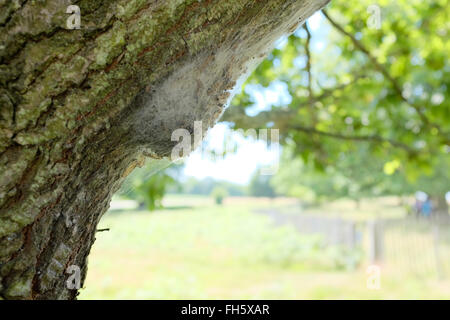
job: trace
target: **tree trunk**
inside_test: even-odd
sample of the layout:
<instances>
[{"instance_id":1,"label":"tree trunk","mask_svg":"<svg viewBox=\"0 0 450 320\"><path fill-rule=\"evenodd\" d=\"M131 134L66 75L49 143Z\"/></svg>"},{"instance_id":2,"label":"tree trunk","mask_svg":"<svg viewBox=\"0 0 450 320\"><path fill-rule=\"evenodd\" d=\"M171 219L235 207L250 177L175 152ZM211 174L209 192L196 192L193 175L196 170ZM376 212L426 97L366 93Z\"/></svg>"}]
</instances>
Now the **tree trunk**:
<instances>
[{"instance_id":1,"label":"tree trunk","mask_svg":"<svg viewBox=\"0 0 450 320\"><path fill-rule=\"evenodd\" d=\"M0 298L39 299L69 299L77 297L77 290L67 287L68 267L77 266L81 269L81 285L85 277L89 250L95 240L96 226L122 180L141 160L144 154L156 158L167 157L176 142L170 141L173 129L184 128L192 133L194 121L203 121L203 132L212 126L221 114L238 79L264 58L274 41L282 35L293 31L309 16L324 5L329 0L164 0L87 0L77 1L61 0L33 1L19 0L0 2ZM78 5L81 12L81 28L71 30L66 23L71 14L65 11L70 4Z\"/></svg>"},{"instance_id":2,"label":"tree trunk","mask_svg":"<svg viewBox=\"0 0 450 320\"><path fill-rule=\"evenodd\" d=\"M440 193L442 194L435 195L431 195L431 201L433 202L434 206L433 210L435 213L435 215L442 216L447 216L448 214L448 204L445 195L445 193Z\"/></svg>"}]
</instances>

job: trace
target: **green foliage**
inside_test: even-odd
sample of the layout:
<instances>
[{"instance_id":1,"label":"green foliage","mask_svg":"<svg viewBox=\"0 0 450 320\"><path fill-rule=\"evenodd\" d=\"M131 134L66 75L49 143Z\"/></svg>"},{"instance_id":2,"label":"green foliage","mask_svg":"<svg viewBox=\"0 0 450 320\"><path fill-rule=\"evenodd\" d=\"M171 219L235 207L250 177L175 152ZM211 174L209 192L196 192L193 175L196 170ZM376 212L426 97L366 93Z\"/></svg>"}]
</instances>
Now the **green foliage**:
<instances>
[{"instance_id":1,"label":"green foliage","mask_svg":"<svg viewBox=\"0 0 450 320\"><path fill-rule=\"evenodd\" d=\"M119 192L123 197L138 201L141 207L144 206L151 211L162 207L162 201L166 193L170 187L175 188L177 183L175 178L181 169L181 165L173 165L167 168L170 163L166 162L162 163L149 161L141 168L135 169L127 178Z\"/></svg>"},{"instance_id":2,"label":"green foliage","mask_svg":"<svg viewBox=\"0 0 450 320\"><path fill-rule=\"evenodd\" d=\"M450 9L446 0L422 1L418 0L382 1L375 2L367 0L352 2L336 0L328 7L319 31L311 32L307 29L300 29L274 50L265 62L258 67L245 85L261 85L263 89L280 82L287 88L288 103L273 103L269 108L256 114L247 112L256 104L250 91L246 89L232 101L232 105L225 113L224 120L234 123L235 128L262 128L273 122L273 128L280 128L281 142L290 148L290 158L278 182L280 191L312 198L326 194L358 196L393 192L400 185L406 192L412 184L423 186L419 181L437 178L442 189L449 189L448 179L437 172L450 172L450 101L449 97L450 67L448 63L450 27L448 20ZM377 29L367 26L370 15L366 8L375 4L381 8L381 27ZM312 169L322 172L324 176L306 173Z\"/></svg>"},{"instance_id":3,"label":"green foliage","mask_svg":"<svg viewBox=\"0 0 450 320\"><path fill-rule=\"evenodd\" d=\"M360 248L350 249L346 247L337 245L331 246L325 246L321 235L301 235L293 227L282 227L276 229L265 235L265 245L255 252L253 258L260 261L265 264L274 265L287 268L302 264L307 265L312 265L316 268L323 269L348 270L355 270L363 260L363 253Z\"/></svg>"},{"instance_id":4,"label":"green foliage","mask_svg":"<svg viewBox=\"0 0 450 320\"><path fill-rule=\"evenodd\" d=\"M250 181L248 188L248 193L250 196L261 197L268 197L272 198L276 196L275 190L274 189L270 183L271 176L267 175L262 175L258 169L253 175Z\"/></svg>"},{"instance_id":5,"label":"green foliage","mask_svg":"<svg viewBox=\"0 0 450 320\"><path fill-rule=\"evenodd\" d=\"M162 200L166 191L167 185L174 182L173 178L164 172L159 172L155 174L144 180L137 180L135 186L134 185L137 200L141 203L145 203L147 209L151 211L162 207Z\"/></svg>"},{"instance_id":6,"label":"green foliage","mask_svg":"<svg viewBox=\"0 0 450 320\"><path fill-rule=\"evenodd\" d=\"M220 186L217 186L212 190L211 195L214 199L216 204L221 205L222 205L224 198L227 197L228 193L226 189Z\"/></svg>"},{"instance_id":7,"label":"green foliage","mask_svg":"<svg viewBox=\"0 0 450 320\"><path fill-rule=\"evenodd\" d=\"M364 255L364 251L360 248L349 249L348 247L340 246L335 246L328 249L329 257L333 262L336 269L341 270L356 270L363 260Z\"/></svg>"},{"instance_id":8,"label":"green foliage","mask_svg":"<svg viewBox=\"0 0 450 320\"><path fill-rule=\"evenodd\" d=\"M430 175L424 174L413 180L408 179L402 166L394 171L386 173L386 164L383 159L373 158L367 146L362 146L354 153L341 157L340 161L333 166L328 166L324 171L316 170L312 161L307 162L294 154L295 146L289 145L284 148L279 170L270 182L278 193L301 198L303 201L316 202L344 197L356 200L365 197L372 197L388 195L408 195L420 190L437 197L444 198L444 194L449 188L449 175L444 157L435 158L434 169Z\"/></svg>"},{"instance_id":9,"label":"green foliage","mask_svg":"<svg viewBox=\"0 0 450 320\"><path fill-rule=\"evenodd\" d=\"M216 187L221 187L227 191L228 195L233 196L243 196L245 193L244 187L227 181L222 181L216 180L210 177L203 179L199 180L193 177L191 177L184 181L183 183L181 192L185 194L206 195L210 195L212 190Z\"/></svg>"}]
</instances>

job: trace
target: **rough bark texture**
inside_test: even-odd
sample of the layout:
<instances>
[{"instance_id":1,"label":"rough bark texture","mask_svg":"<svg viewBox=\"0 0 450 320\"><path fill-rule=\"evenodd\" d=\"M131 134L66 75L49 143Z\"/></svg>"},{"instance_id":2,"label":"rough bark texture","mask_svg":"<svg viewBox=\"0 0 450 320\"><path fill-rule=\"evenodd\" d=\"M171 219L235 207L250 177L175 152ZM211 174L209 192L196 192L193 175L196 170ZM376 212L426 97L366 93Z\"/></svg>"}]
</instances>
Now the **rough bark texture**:
<instances>
[{"instance_id":1,"label":"rough bark texture","mask_svg":"<svg viewBox=\"0 0 450 320\"><path fill-rule=\"evenodd\" d=\"M177 128L185 128L192 132L194 120L202 120L204 130L213 125L225 106L237 81L265 56L277 38L296 29L300 23L325 4L328 0L165 0L88 0L84 1L52 0L44 1L0 1L0 298L43 299L70 299L76 297L77 291L66 287L67 268L72 265L79 265L85 278L88 252L95 239L97 223L108 207L111 196L124 178L145 154L158 158L167 156L175 142L171 141L171 132ZM76 3L81 9L81 30L66 30L66 7Z\"/></svg>"}]
</instances>

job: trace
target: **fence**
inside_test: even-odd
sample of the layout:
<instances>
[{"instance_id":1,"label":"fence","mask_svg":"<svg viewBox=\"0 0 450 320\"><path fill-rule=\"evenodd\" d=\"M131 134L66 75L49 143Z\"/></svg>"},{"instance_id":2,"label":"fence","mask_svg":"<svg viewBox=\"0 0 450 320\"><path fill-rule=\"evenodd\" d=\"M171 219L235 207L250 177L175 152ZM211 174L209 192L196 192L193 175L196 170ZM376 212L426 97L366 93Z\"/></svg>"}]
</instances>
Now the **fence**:
<instances>
[{"instance_id":1,"label":"fence","mask_svg":"<svg viewBox=\"0 0 450 320\"><path fill-rule=\"evenodd\" d=\"M431 274L435 275L439 278L446 278L450 277L450 220L448 216L443 216L432 219L414 218L387 220L378 222L381 233L380 235L383 247L382 254L379 258L383 263L400 268L406 272L411 272L419 276L423 276Z\"/></svg>"},{"instance_id":2,"label":"fence","mask_svg":"<svg viewBox=\"0 0 450 320\"><path fill-rule=\"evenodd\" d=\"M358 246L363 248L370 264L382 264L393 267L406 272L410 272L419 276L434 275L440 278L450 278L450 217L446 216L430 219L411 217L400 219L378 220L366 222L358 222L337 218L331 218L324 216L300 214L284 214L272 210L263 212L273 218L276 224L291 224L302 234L321 234L326 245L339 245L354 248Z\"/></svg>"},{"instance_id":3,"label":"fence","mask_svg":"<svg viewBox=\"0 0 450 320\"><path fill-rule=\"evenodd\" d=\"M353 248L362 242L362 234L360 226L354 221L338 218L334 218L322 216L303 214L284 214L274 210L262 210L258 212L271 216L276 225L291 224L301 233L306 234L321 234L326 245L340 245Z\"/></svg>"}]
</instances>

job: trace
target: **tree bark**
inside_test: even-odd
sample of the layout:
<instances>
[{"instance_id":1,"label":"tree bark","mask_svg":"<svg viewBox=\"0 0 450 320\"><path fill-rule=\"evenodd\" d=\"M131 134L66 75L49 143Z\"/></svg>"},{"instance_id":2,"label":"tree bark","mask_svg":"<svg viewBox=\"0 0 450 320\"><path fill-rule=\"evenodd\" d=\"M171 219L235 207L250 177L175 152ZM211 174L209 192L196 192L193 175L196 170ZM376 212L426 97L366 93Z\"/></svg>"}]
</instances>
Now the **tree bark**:
<instances>
[{"instance_id":1,"label":"tree bark","mask_svg":"<svg viewBox=\"0 0 450 320\"><path fill-rule=\"evenodd\" d=\"M87 270L87 257L95 238L97 224L123 179L141 160L144 154L156 158L167 157L176 142L170 140L173 129L184 128L192 133L194 121L203 121L203 132L210 128L222 113L237 82L264 58L277 38L293 31L310 15L325 5L328 0L164 0L87 0L77 1L61 0L33 1L0 1L0 298L27 299L73 299L78 291L67 287L68 268L74 265L80 267L82 284ZM65 11L70 4L79 5L81 12L81 29L67 30L66 22L70 15Z\"/></svg>"}]
</instances>

